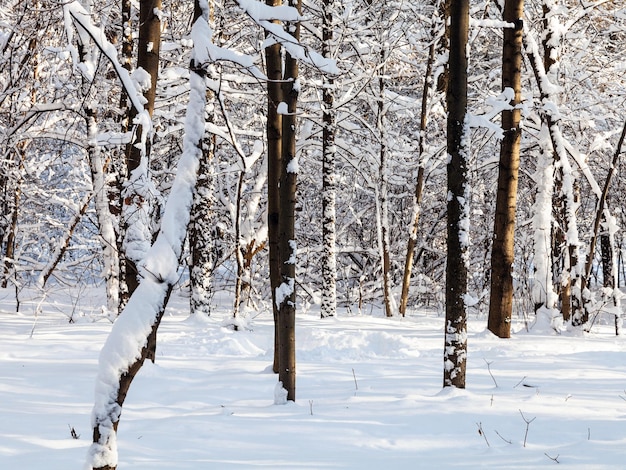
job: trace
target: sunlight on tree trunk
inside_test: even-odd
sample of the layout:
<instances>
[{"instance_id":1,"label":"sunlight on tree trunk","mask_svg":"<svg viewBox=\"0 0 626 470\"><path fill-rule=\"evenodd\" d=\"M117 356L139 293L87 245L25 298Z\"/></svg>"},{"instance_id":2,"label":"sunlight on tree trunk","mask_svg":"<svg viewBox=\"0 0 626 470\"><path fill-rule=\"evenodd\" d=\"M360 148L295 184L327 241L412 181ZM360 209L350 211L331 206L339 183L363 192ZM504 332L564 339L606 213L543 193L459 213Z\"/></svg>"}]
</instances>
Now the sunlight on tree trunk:
<instances>
[{"instance_id":1,"label":"sunlight on tree trunk","mask_svg":"<svg viewBox=\"0 0 626 470\"><path fill-rule=\"evenodd\" d=\"M524 5L522 0L505 0L503 18L505 22L515 24L515 28L504 28L502 63L502 85L503 93L507 94L511 109L502 110L502 126L504 137L501 143L493 240L491 258L491 283L488 325L488 329L497 336L503 338L510 338L513 300L513 283L514 241L521 134L521 110L518 105L521 103L522 41L523 32L522 23Z\"/></svg>"}]
</instances>

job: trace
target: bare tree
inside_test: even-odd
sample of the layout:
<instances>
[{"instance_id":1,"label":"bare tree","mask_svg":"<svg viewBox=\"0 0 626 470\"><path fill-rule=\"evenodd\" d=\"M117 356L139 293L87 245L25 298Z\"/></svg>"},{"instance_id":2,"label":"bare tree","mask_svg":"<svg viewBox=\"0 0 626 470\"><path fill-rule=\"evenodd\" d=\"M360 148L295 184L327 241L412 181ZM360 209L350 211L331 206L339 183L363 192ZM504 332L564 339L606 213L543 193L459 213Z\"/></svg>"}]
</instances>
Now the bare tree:
<instances>
[{"instance_id":1,"label":"bare tree","mask_svg":"<svg viewBox=\"0 0 626 470\"><path fill-rule=\"evenodd\" d=\"M502 111L502 127L504 134L501 144L495 217L491 261L491 292L488 323L488 329L501 338L510 338L513 297L513 284L514 238L521 136L521 110L519 106L521 102L521 80L523 24L523 0L506 0L504 4L503 21L516 26L504 28L502 63L502 90L510 100L510 108Z\"/></svg>"},{"instance_id":2,"label":"bare tree","mask_svg":"<svg viewBox=\"0 0 626 470\"><path fill-rule=\"evenodd\" d=\"M450 32L447 99L448 112L447 125L447 145L448 153L447 176L448 195L447 200L447 254L446 277L446 301L444 363L444 372L443 385L464 388L465 384L467 349L467 319L465 299L467 292L469 217L469 200L470 194L468 182L469 126L467 114L467 72L468 61L467 52L469 21L469 0L450 0Z\"/></svg>"},{"instance_id":3,"label":"bare tree","mask_svg":"<svg viewBox=\"0 0 626 470\"><path fill-rule=\"evenodd\" d=\"M334 79L331 75L323 74L322 104L322 120L323 124L322 149L322 227L323 234L322 247L322 284L321 317L323 318L335 315L337 302L336 285L337 278L336 265L336 180L335 170L336 148L335 138L336 126L336 111L334 107ZM334 0L324 0L322 7L322 55L326 58L330 58L333 51L334 24L333 20L336 4Z\"/></svg>"}]
</instances>

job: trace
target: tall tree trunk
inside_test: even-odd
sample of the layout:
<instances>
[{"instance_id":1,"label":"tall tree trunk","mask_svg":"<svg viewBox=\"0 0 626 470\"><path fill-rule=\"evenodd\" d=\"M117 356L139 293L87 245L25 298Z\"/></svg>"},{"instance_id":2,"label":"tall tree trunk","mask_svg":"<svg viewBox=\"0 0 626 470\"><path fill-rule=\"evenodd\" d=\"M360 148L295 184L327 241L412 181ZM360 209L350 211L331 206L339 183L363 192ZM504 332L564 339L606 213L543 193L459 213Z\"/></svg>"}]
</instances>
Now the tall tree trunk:
<instances>
[{"instance_id":1,"label":"tall tree trunk","mask_svg":"<svg viewBox=\"0 0 626 470\"><path fill-rule=\"evenodd\" d=\"M147 191L148 184L147 163L150 152L151 136L144 135L146 131L142 125L135 125L133 138L126 149L126 167L129 184L123 195L122 231L124 238L125 270L123 274L128 288L128 295L132 295L138 284L138 266L150 243L152 236L149 219L151 199ZM158 73L161 36L161 23L160 18L161 0L140 0L138 51L137 52L137 68L143 69L150 77L150 86L143 92L146 99L144 107L152 117L154 111ZM130 107L129 125L133 125L133 121L137 114L136 107Z\"/></svg>"},{"instance_id":2,"label":"tall tree trunk","mask_svg":"<svg viewBox=\"0 0 626 470\"><path fill-rule=\"evenodd\" d=\"M467 320L465 298L467 291L467 286L469 231L469 207L468 162L470 139L467 111L467 96L468 60L467 53L469 22L469 0L450 0L450 36L447 97L448 116L447 121L447 145L448 153L447 176L448 195L447 210L447 254L445 298L446 302L444 361L444 370L443 385L465 388L467 348Z\"/></svg>"},{"instance_id":3,"label":"tall tree trunk","mask_svg":"<svg viewBox=\"0 0 626 470\"><path fill-rule=\"evenodd\" d=\"M558 59L558 50L554 49L554 44L560 42L551 34L557 34L559 28L550 23L546 23L547 30L544 36L544 60L539 55L538 47L532 35L527 35L526 53L537 82L543 107L541 114L542 123L549 135L556 172L553 206L557 223L553 236L553 254L554 258L553 265L558 267L557 256L563 256L563 268L561 276L555 276L560 293L562 315L565 321L572 320L572 324L579 325L585 322L582 295L582 270L579 257L579 242L576 215L577 201L575 180L565 147L560 128L560 116L552 110L557 109L556 98L550 89L550 83L555 84ZM544 0L544 18L548 21L556 21L550 0Z\"/></svg>"},{"instance_id":4,"label":"tall tree trunk","mask_svg":"<svg viewBox=\"0 0 626 470\"><path fill-rule=\"evenodd\" d=\"M503 18L505 22L516 24L514 28L503 28L502 85L504 93L510 93L510 105L512 109L502 110L502 127L504 135L501 144L493 241L491 259L491 291L488 324L488 329L497 336L503 338L510 338L513 297L513 281L512 274L514 258L514 237L521 135L521 110L518 106L521 102L521 75L523 30L522 23L524 5L522 0L505 0Z\"/></svg>"},{"instance_id":5,"label":"tall tree trunk","mask_svg":"<svg viewBox=\"0 0 626 470\"><path fill-rule=\"evenodd\" d=\"M377 196L377 215L379 248L382 272L383 299L386 317L393 316L394 311L391 287L390 242L389 226L388 175L388 147L385 123L386 106L385 91L386 81L385 76L387 55L386 42L386 34L382 32L378 83L379 89L377 119L377 125L380 143L379 158L379 188Z\"/></svg>"},{"instance_id":6,"label":"tall tree trunk","mask_svg":"<svg viewBox=\"0 0 626 470\"><path fill-rule=\"evenodd\" d=\"M431 29L431 41L424 79L422 94L420 120L420 129L418 141L418 170L413 200L413 212L411 229L407 245L407 249L403 274L402 286L399 310L400 315L405 316L408 302L410 283L413 265L418 232L424 181L424 145L428 120L428 101L432 86L433 79L432 75L435 58L437 29L440 24L438 18L434 17ZM435 0L435 11L439 10L439 1Z\"/></svg>"},{"instance_id":7,"label":"tall tree trunk","mask_svg":"<svg viewBox=\"0 0 626 470\"><path fill-rule=\"evenodd\" d=\"M534 281L532 289L532 295L535 313L543 306L549 309L555 309L557 298L554 288L555 283L554 275L557 271L552 267L553 260L558 261L558 257L553 256L552 249L554 245L552 241L554 228L552 222L554 177L553 154L551 146L545 143L548 138L546 127L542 125L540 140L540 150L537 160L537 167L534 176L534 181L537 187L533 209L535 215L532 222L534 231L533 246Z\"/></svg>"},{"instance_id":8,"label":"tall tree trunk","mask_svg":"<svg viewBox=\"0 0 626 470\"><path fill-rule=\"evenodd\" d=\"M336 243L336 188L335 159L336 149L335 145L336 113L334 106L334 80L332 76L324 74L323 79L322 119L323 123L322 140L322 245L322 279L321 314L322 318L333 316L336 314ZM322 54L324 58L331 58L333 49L334 22L333 24L335 0L324 0L322 8Z\"/></svg>"},{"instance_id":9,"label":"tall tree trunk","mask_svg":"<svg viewBox=\"0 0 626 470\"><path fill-rule=\"evenodd\" d=\"M277 108L282 99L282 79L283 75L282 50L280 44L275 43L265 49L268 82L267 119L266 128L268 152L268 177L267 181L268 189L268 207L267 211L268 229L270 284L272 295L272 304L275 328L274 335L274 350L273 371L279 373L279 330L278 307L276 299L276 291L281 283L281 272L279 248L279 218L280 210L279 183L281 175L282 155L282 115L278 114ZM266 4L270 6L282 6L282 0L266 0Z\"/></svg>"},{"instance_id":10,"label":"tall tree trunk","mask_svg":"<svg viewBox=\"0 0 626 470\"><path fill-rule=\"evenodd\" d=\"M276 301L279 308L279 380L287 393L287 400L295 402L296 396L295 318L296 310L296 294L295 290L296 266L295 210L296 202L296 187L298 167L296 151L296 138L297 124L296 113L300 85L297 59L286 52L283 88L283 98L287 106L288 114L283 116L282 143L282 169L280 179L280 189L279 243L281 274L281 283ZM286 29L298 40L300 36L300 22L285 24ZM289 0L289 5L301 11L301 0Z\"/></svg>"},{"instance_id":11,"label":"tall tree trunk","mask_svg":"<svg viewBox=\"0 0 626 470\"><path fill-rule=\"evenodd\" d=\"M216 260L214 258L216 228L215 227L214 208L215 201L214 190L215 180L214 159L216 147L216 135L211 133L204 141L202 156L198 172L198 177L191 214L189 230L189 241L191 262L190 269L190 283L191 287L190 304L191 314L210 316L211 311L212 286L211 282ZM208 16L210 26L214 31L214 37L216 36L215 25L215 6L213 0L208 0L209 11ZM202 10L198 1L195 2L194 18L202 16ZM208 123L214 123L216 118L214 106L208 114ZM208 91L206 96L210 101L214 96L213 91ZM207 73L211 79L212 72L210 69ZM216 33L221 35L221 27Z\"/></svg>"}]
</instances>

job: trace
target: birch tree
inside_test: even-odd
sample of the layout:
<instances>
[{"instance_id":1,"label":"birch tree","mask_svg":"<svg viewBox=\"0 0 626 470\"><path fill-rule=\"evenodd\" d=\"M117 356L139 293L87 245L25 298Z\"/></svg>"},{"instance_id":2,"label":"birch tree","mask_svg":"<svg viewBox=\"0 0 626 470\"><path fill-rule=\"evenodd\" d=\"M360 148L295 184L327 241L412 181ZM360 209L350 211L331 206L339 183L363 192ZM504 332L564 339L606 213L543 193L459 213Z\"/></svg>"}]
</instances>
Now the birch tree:
<instances>
[{"instance_id":1,"label":"birch tree","mask_svg":"<svg viewBox=\"0 0 626 470\"><path fill-rule=\"evenodd\" d=\"M336 147L335 143L336 127L336 111L334 107L335 84L333 76L324 74L322 78L322 123L323 127L322 142L322 247L322 285L321 314L322 318L336 315L337 299L336 284L337 278L336 247L336 177L335 173ZM335 25L333 20L335 13L336 4L334 0L324 0L322 7L322 55L326 58L331 58L335 46L334 41L334 31Z\"/></svg>"}]
</instances>

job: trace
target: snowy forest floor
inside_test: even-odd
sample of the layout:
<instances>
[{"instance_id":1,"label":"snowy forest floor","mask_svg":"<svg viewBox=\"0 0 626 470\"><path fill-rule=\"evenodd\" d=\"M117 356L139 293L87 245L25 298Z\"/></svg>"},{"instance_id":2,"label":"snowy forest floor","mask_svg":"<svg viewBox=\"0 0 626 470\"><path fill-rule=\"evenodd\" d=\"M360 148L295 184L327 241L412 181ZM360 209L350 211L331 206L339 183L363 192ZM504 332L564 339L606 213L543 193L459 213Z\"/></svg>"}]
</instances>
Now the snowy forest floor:
<instances>
[{"instance_id":1,"label":"snowy forest floor","mask_svg":"<svg viewBox=\"0 0 626 470\"><path fill-rule=\"evenodd\" d=\"M321 320L315 308L297 315L297 403L274 405L275 375L271 373L273 327L270 313L257 314L247 331L234 331L221 325L230 310L226 302L207 320L189 318L186 298L175 294L159 331L156 364L147 363L137 377L126 400L119 428L119 469L148 470L285 468L289 469L321 469L548 468L623 468L626 442L626 338L614 336L611 319L597 323L590 334L569 332L559 335L541 324L527 332L523 323L515 323L511 340L500 340L486 331L486 319L474 317L469 321L467 390L442 390L443 317L431 311L416 311L406 318L385 318L379 313L350 315L345 311L336 318ZM57 290L41 301L41 296L22 294L21 313L15 314L14 292L0 290L0 469L29 469L68 470L82 467L91 438L90 418L98 354L112 325L105 318L96 321L103 298L99 290L76 292ZM77 321L68 324L70 314ZM71 429L80 437L73 439Z\"/></svg>"}]
</instances>

